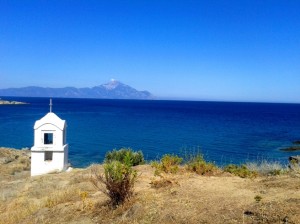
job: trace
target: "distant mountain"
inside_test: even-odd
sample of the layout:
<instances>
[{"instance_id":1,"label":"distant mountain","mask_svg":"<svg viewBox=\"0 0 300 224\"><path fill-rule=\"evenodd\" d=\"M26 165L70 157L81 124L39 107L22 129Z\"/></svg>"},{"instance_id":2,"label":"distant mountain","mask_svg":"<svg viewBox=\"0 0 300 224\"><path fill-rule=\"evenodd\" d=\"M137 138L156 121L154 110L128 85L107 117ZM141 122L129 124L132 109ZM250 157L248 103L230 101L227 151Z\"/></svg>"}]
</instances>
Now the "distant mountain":
<instances>
[{"instance_id":1,"label":"distant mountain","mask_svg":"<svg viewBox=\"0 0 300 224\"><path fill-rule=\"evenodd\" d=\"M92 98L115 99L153 99L154 97L150 92L146 91L139 91L127 85L115 80L112 80L108 83L104 84L90 88L77 88L73 87L57 88L47 88L32 86L20 88L16 88L0 89L0 96L11 96L34 97L51 97L74 98Z\"/></svg>"}]
</instances>

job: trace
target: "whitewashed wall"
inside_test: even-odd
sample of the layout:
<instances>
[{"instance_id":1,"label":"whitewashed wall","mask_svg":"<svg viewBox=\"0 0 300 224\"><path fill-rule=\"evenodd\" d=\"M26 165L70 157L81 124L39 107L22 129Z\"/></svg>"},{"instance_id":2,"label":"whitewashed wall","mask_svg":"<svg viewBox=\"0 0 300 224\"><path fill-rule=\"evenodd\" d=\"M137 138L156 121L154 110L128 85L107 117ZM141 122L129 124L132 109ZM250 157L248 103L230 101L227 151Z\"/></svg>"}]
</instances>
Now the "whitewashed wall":
<instances>
[{"instance_id":1,"label":"whitewashed wall","mask_svg":"<svg viewBox=\"0 0 300 224\"><path fill-rule=\"evenodd\" d=\"M54 172L59 172L67 169L68 163L68 145L65 145L64 149L59 151L53 151L53 156L52 161L45 161L45 151L38 150L38 151L32 151L31 154L31 176L33 176ZM33 149L34 150L34 146Z\"/></svg>"},{"instance_id":2,"label":"whitewashed wall","mask_svg":"<svg viewBox=\"0 0 300 224\"><path fill-rule=\"evenodd\" d=\"M34 145L31 149L31 176L39 175L54 172L59 172L67 169L68 163L68 144L66 144L66 128L67 126L64 120L61 120L58 116L53 113L49 113L41 119L35 122L34 129ZM53 144L43 144L45 143L44 139L45 133L53 133ZM45 152L52 152L52 160L45 160Z\"/></svg>"}]
</instances>

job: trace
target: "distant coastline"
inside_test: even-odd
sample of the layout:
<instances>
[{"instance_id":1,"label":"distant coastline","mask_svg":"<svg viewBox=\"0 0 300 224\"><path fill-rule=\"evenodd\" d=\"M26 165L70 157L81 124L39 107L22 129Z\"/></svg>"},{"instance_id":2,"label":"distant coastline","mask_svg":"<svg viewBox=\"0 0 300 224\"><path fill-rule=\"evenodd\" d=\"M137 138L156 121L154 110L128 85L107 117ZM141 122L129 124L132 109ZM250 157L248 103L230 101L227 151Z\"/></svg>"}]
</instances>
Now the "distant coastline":
<instances>
[{"instance_id":1,"label":"distant coastline","mask_svg":"<svg viewBox=\"0 0 300 224\"><path fill-rule=\"evenodd\" d=\"M53 98L57 97L62 98L88 98L111 99L132 99L147 100L151 100L155 98L150 92L146 91L140 91L130 86L115 80L111 80L110 82L90 88L79 88L71 87L57 88L53 88L33 86L24 87L20 88L16 88L0 89L0 96L21 97L19 96L28 97L49 97Z\"/></svg>"},{"instance_id":2,"label":"distant coastline","mask_svg":"<svg viewBox=\"0 0 300 224\"><path fill-rule=\"evenodd\" d=\"M25 102L14 101L2 100L0 97L0 105L16 105L25 104L29 104Z\"/></svg>"}]
</instances>

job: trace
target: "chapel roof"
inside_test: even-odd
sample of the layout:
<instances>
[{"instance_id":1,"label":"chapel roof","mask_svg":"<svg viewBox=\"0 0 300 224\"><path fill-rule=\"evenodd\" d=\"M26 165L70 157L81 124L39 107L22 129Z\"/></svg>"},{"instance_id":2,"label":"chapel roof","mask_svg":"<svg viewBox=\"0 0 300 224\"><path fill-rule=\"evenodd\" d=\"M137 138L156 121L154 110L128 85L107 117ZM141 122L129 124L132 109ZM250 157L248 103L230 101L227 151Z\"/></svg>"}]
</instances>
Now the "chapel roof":
<instances>
[{"instance_id":1,"label":"chapel roof","mask_svg":"<svg viewBox=\"0 0 300 224\"><path fill-rule=\"evenodd\" d=\"M65 129L66 121L59 118L55 113L51 112L49 112L43 117L35 122L34 129L38 129L40 127L45 124L51 124L56 126L61 130Z\"/></svg>"}]
</instances>

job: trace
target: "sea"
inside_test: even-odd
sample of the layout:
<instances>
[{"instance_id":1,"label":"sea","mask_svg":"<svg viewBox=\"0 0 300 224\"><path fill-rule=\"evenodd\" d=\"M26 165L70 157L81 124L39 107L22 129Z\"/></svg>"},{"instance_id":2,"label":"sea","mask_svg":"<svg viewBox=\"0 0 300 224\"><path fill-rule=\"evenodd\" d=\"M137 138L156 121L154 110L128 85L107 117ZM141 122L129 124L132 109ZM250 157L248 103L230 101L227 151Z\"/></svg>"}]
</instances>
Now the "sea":
<instances>
[{"instance_id":1,"label":"sea","mask_svg":"<svg viewBox=\"0 0 300 224\"><path fill-rule=\"evenodd\" d=\"M188 154L201 152L207 160L222 166L230 163L241 164L247 162L259 162L263 160L276 161L287 164L289 156L300 154L300 152L286 152L281 149L292 145L294 141L300 140L300 104L264 103L218 102L184 101L154 100L122 100L53 98L53 112L67 122L67 141L69 145L69 160L73 167L86 167L93 163L102 163L107 151L124 147L142 151L146 160L150 161L159 159L163 154L176 154L184 156ZM0 105L0 146L20 149L32 147L34 137L33 128L35 121L41 118L49 112L49 98L1 97L6 100L15 100L29 103L22 105Z\"/></svg>"}]
</instances>

